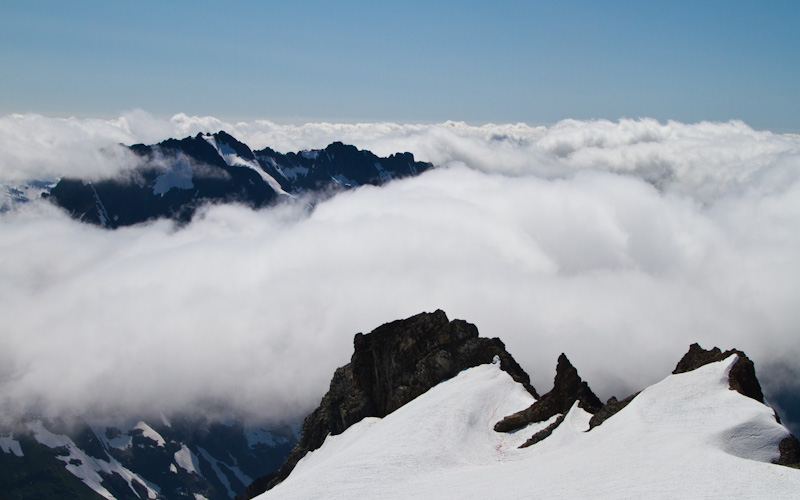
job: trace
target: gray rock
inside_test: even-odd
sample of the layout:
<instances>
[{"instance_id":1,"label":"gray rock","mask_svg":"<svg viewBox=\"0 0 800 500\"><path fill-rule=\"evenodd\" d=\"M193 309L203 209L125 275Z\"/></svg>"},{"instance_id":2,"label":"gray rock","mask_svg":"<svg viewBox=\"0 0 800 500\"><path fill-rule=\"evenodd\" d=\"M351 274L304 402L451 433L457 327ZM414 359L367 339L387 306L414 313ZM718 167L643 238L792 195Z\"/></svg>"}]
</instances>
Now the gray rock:
<instances>
[{"instance_id":1,"label":"gray rock","mask_svg":"<svg viewBox=\"0 0 800 500\"><path fill-rule=\"evenodd\" d=\"M582 381L577 371L562 352L558 360L553 389L539 399L532 405L526 409L506 417L495 425L495 432L511 432L522 428L531 423L542 422L558 414L566 414L575 402L579 400L579 407L593 414L602 408L602 403L591 390L586 382Z\"/></svg>"},{"instance_id":2,"label":"gray rock","mask_svg":"<svg viewBox=\"0 0 800 500\"><path fill-rule=\"evenodd\" d=\"M694 342L689 350L678 363L672 374L676 374L688 372L710 363L721 361L733 354L737 354L739 358L730 371L729 378L730 388L763 404L764 400L760 384L756 378L754 364L742 351L735 349L728 350L723 352L717 347L707 351Z\"/></svg>"}]
</instances>

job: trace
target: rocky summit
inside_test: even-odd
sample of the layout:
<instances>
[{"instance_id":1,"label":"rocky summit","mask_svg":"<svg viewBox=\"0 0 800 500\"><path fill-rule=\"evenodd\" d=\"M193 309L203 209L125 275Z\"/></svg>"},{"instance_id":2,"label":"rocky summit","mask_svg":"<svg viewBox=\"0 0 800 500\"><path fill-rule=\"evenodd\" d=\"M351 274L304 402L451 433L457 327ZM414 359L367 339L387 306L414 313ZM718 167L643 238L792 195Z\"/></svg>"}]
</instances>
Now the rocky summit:
<instances>
[{"instance_id":1,"label":"rocky summit","mask_svg":"<svg viewBox=\"0 0 800 500\"><path fill-rule=\"evenodd\" d=\"M274 486L286 478L300 459L322 445L328 435L337 435L366 417L384 417L443 381L453 377L464 369L492 362L496 357L504 370L533 396L537 396L528 376L506 350L504 345L498 338L480 338L476 326L461 320L449 321L444 311L438 310L432 313L424 313L380 326L368 334L356 334L351 362L335 371L328 391L317 408L304 421L300 441L290 453L286 462L274 475L261 478L252 484L238 500L251 498Z\"/></svg>"},{"instance_id":2,"label":"rocky summit","mask_svg":"<svg viewBox=\"0 0 800 500\"><path fill-rule=\"evenodd\" d=\"M756 377L754 364L741 350L733 349L722 352L717 346L707 351L695 343L690 346L688 351L677 364L673 374L685 373L696 369L707 364L725 359L734 353L739 357L729 375L730 388L759 402L764 403L764 399L760 383Z\"/></svg>"}]
</instances>

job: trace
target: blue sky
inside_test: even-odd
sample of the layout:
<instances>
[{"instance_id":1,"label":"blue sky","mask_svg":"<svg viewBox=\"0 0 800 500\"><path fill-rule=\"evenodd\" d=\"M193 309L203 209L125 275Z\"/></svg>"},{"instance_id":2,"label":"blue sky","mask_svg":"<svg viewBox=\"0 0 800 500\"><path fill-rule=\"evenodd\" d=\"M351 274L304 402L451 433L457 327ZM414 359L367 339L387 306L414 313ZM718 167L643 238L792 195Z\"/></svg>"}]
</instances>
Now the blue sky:
<instances>
[{"instance_id":1,"label":"blue sky","mask_svg":"<svg viewBox=\"0 0 800 500\"><path fill-rule=\"evenodd\" d=\"M0 114L35 112L53 116L110 117L131 109L143 109L161 117L181 112L193 115L212 115L229 120L262 118L287 123L325 120L337 122L384 121L423 123L460 120L475 124L510 122L549 124L564 118L650 118L685 121L742 119L753 127L783 132L800 132L800 1L538 2L497 1L493 2L415 1L178 2L34 1L0 3Z\"/></svg>"}]
</instances>

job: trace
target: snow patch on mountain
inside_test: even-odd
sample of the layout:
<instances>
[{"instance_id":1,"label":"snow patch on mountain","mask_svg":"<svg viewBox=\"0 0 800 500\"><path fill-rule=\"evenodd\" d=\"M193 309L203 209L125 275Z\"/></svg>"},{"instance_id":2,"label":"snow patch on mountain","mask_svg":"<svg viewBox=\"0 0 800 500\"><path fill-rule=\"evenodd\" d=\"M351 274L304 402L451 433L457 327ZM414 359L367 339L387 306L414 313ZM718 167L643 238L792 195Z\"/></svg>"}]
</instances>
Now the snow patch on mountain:
<instances>
[{"instance_id":1,"label":"snow patch on mountain","mask_svg":"<svg viewBox=\"0 0 800 500\"><path fill-rule=\"evenodd\" d=\"M231 472L243 485L247 485L253 482L253 479L245 474L238 468L216 458L210 453L202 447L197 447L200 454L210 465L215 474L228 493L229 497L233 498L239 492L235 491L228 477L222 469L224 468Z\"/></svg>"},{"instance_id":2,"label":"snow patch on mountain","mask_svg":"<svg viewBox=\"0 0 800 500\"><path fill-rule=\"evenodd\" d=\"M176 464L187 472L196 474L202 477L200 472L199 459L185 444L182 444L181 449L174 454L174 459Z\"/></svg>"},{"instance_id":3,"label":"snow patch on mountain","mask_svg":"<svg viewBox=\"0 0 800 500\"><path fill-rule=\"evenodd\" d=\"M307 175L310 170L306 167L299 166L289 167L281 167L277 165L273 159L272 162L277 169L284 175L284 177L290 180L295 180L298 176L302 177Z\"/></svg>"},{"instance_id":4,"label":"snow patch on mountain","mask_svg":"<svg viewBox=\"0 0 800 500\"><path fill-rule=\"evenodd\" d=\"M107 449L113 449L123 450L132 446L132 436L127 432L123 432L116 427L110 428L98 425L91 426L92 431L97 438L100 439Z\"/></svg>"},{"instance_id":5,"label":"snow patch on mountain","mask_svg":"<svg viewBox=\"0 0 800 500\"><path fill-rule=\"evenodd\" d=\"M142 436L151 440L157 443L157 446L161 447L165 447L165 441L162 436L143 421L139 421L134 428L142 431Z\"/></svg>"},{"instance_id":6,"label":"snow patch on mountain","mask_svg":"<svg viewBox=\"0 0 800 500\"><path fill-rule=\"evenodd\" d=\"M212 469L218 478L225 488L227 492L230 497L234 497L235 494L228 479L219 466L219 461L215 459L212 455L202 448L198 448L200 453L206 461L210 464Z\"/></svg>"},{"instance_id":7,"label":"snow patch on mountain","mask_svg":"<svg viewBox=\"0 0 800 500\"><path fill-rule=\"evenodd\" d=\"M388 182L393 179L392 178L391 173L386 170L379 162L374 162L374 166L377 171L382 182Z\"/></svg>"},{"instance_id":8,"label":"snow patch on mountain","mask_svg":"<svg viewBox=\"0 0 800 500\"><path fill-rule=\"evenodd\" d=\"M248 443L248 447L252 447L256 445L261 444L272 447L282 444L286 444L291 440L287 437L277 435L269 430L262 427L254 427L252 428L248 428L244 430L244 435Z\"/></svg>"},{"instance_id":9,"label":"snow patch on mountain","mask_svg":"<svg viewBox=\"0 0 800 500\"><path fill-rule=\"evenodd\" d=\"M192 181L193 175L193 169L190 163L186 157L179 154L170 169L157 177L153 186L153 190L154 194L162 196L173 188L178 189L191 189L195 186Z\"/></svg>"},{"instance_id":10,"label":"snow patch on mountain","mask_svg":"<svg viewBox=\"0 0 800 500\"><path fill-rule=\"evenodd\" d=\"M149 498L156 499L161 490L157 485L153 484L127 469L116 460L111 457L109 461L96 458L89 455L82 450L67 436L56 434L47 429L40 420L26 423L27 428L31 431L36 441L50 448L60 448L64 454L60 454L55 457L66 463L66 469L94 491L108 500L116 499L102 484L103 480L101 473L107 475L117 474L124 480L136 496L140 495L134 487L134 482L146 489Z\"/></svg>"},{"instance_id":11,"label":"snow patch on mountain","mask_svg":"<svg viewBox=\"0 0 800 500\"><path fill-rule=\"evenodd\" d=\"M359 184L353 180L348 178L342 174L337 174L332 176L330 178L340 185L347 187L357 186Z\"/></svg>"},{"instance_id":12,"label":"snow patch on mountain","mask_svg":"<svg viewBox=\"0 0 800 500\"><path fill-rule=\"evenodd\" d=\"M8 454L12 453L18 457L23 457L24 455L20 446L20 443L13 438L13 434L7 436L0 436L0 448L3 452Z\"/></svg>"},{"instance_id":13,"label":"snow patch on mountain","mask_svg":"<svg viewBox=\"0 0 800 500\"><path fill-rule=\"evenodd\" d=\"M258 165L256 161L246 159L237 154L235 150L228 145L218 141L215 136L210 134L202 136L210 145L216 149L219 154L228 166L249 168L253 170L276 192L282 195L291 196L291 194L284 191L280 185L272 176L268 174Z\"/></svg>"}]
</instances>

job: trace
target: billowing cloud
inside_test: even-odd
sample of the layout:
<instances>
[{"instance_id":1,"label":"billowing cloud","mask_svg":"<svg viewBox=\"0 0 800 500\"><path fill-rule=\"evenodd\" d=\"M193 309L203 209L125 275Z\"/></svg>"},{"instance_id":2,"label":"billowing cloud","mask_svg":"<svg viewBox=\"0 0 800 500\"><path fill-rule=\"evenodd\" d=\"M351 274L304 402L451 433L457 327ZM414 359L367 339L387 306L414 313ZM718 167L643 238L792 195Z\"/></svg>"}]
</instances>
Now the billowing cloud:
<instances>
[{"instance_id":1,"label":"billowing cloud","mask_svg":"<svg viewBox=\"0 0 800 500\"><path fill-rule=\"evenodd\" d=\"M14 172L57 172L61 165L76 169L91 149L75 138L82 134L125 143L148 142L222 127L255 148L268 146L284 151L321 147L336 139L385 154L407 150L442 167L381 188L365 187L322 202L309 214L299 203L256 212L237 206L209 207L187 227L177 230L165 222L108 231L77 223L46 203L28 204L0 216L0 392L6 405L37 405L53 411L71 409L190 411L224 408L272 418L305 412L319 401L335 368L349 361L352 336L388 321L439 308L476 324L484 336L500 336L543 392L550 388L557 354L565 351L601 397L624 396L666 376L691 342L745 350L759 366L781 366L771 374L777 388L793 384L779 373L799 373L800 287L800 147L796 138L755 131L740 123L662 124L651 120L564 122L545 129L520 125L332 125L279 126L268 122L229 124L210 118L175 117L168 122L135 112L114 121L55 120L29 116L0 118L0 130L18 121L43 122L61 152L52 158L18 153ZM80 131L63 139L60 128Z\"/></svg>"},{"instance_id":2,"label":"billowing cloud","mask_svg":"<svg viewBox=\"0 0 800 500\"><path fill-rule=\"evenodd\" d=\"M460 162L484 172L511 175L534 175L546 178L563 178L581 170L600 170L636 176L663 189L670 189L704 200L741 188L782 155L796 155L800 145L799 137L754 130L741 122L683 124L678 122L661 123L652 119L623 119L617 122L565 120L550 127L534 127L524 124L492 124L473 126L460 122L422 125L385 123L280 125L266 120L230 123L211 117L201 117L178 114L168 120L157 118L143 111L132 111L112 120L47 118L39 115L9 115L0 119L0 184L41 175L103 176L131 166L117 157L125 154L114 147L120 144L153 143L172 137L181 138L199 133L225 130L254 149L269 147L281 152L322 148L334 141L342 141L384 156L404 150L439 165Z\"/></svg>"}]
</instances>

